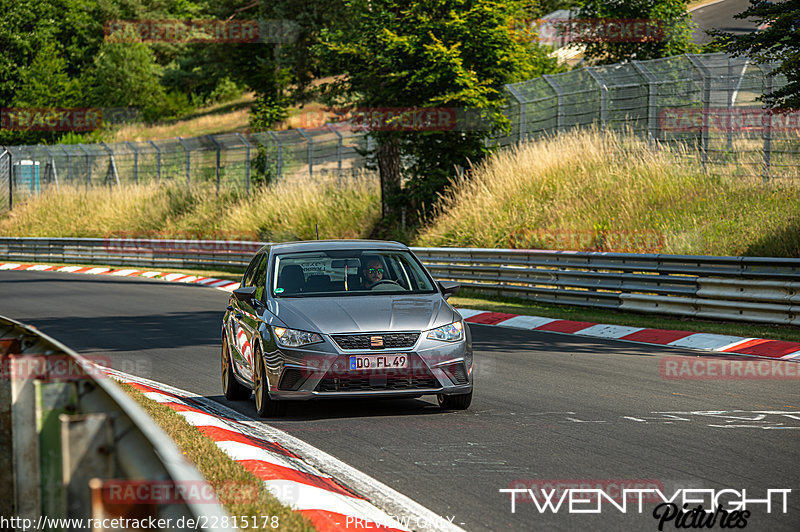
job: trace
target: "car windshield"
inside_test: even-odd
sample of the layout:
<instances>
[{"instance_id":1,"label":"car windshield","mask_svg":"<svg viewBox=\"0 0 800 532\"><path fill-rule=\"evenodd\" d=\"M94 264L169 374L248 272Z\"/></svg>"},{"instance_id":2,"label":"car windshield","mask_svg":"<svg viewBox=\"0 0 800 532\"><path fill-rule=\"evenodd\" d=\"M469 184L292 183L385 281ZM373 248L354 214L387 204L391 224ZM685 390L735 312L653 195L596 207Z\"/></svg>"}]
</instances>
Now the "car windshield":
<instances>
[{"instance_id":1,"label":"car windshield","mask_svg":"<svg viewBox=\"0 0 800 532\"><path fill-rule=\"evenodd\" d=\"M436 291L432 280L410 252L402 250L336 250L332 251L287 253L276 256L271 285L272 294L277 297L287 297L330 296L402 293L406 294L431 293Z\"/></svg>"}]
</instances>

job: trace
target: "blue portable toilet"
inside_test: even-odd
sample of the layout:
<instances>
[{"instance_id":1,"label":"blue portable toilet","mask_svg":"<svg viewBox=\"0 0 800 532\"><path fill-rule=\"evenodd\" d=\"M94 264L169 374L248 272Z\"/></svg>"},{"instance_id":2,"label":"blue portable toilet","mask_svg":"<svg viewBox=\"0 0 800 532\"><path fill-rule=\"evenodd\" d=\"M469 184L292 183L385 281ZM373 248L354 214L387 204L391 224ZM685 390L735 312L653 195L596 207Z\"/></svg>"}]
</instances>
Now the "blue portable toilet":
<instances>
[{"instance_id":1,"label":"blue portable toilet","mask_svg":"<svg viewBox=\"0 0 800 532\"><path fill-rule=\"evenodd\" d=\"M39 161L25 160L14 163L14 168L15 190L26 190L32 194L39 194L40 190L40 165Z\"/></svg>"}]
</instances>

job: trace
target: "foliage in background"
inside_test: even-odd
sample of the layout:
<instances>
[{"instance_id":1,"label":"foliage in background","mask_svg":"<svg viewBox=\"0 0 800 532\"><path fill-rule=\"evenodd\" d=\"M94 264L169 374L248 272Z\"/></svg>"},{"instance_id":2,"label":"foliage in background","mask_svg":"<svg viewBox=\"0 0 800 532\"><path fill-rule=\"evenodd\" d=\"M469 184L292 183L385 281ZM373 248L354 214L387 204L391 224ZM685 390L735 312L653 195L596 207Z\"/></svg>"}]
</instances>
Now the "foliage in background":
<instances>
[{"instance_id":1,"label":"foliage in background","mask_svg":"<svg viewBox=\"0 0 800 532\"><path fill-rule=\"evenodd\" d=\"M414 245L504 248L508 247L714 255L800 256L800 182L793 179L728 178L706 175L699 163L687 163L681 148L653 147L648 141L609 132L578 131L500 152L476 169L472 180L457 182L447 193L434 221L421 231Z\"/></svg>"},{"instance_id":2,"label":"foliage in background","mask_svg":"<svg viewBox=\"0 0 800 532\"><path fill-rule=\"evenodd\" d=\"M692 34L695 26L687 10L688 0L579 0L578 19L646 19L661 25L663 31L660 36L645 42L622 42L618 39L604 39L585 43L585 58L593 64L608 64L631 60L646 60L697 52L698 48L693 42Z\"/></svg>"},{"instance_id":3,"label":"foliage in background","mask_svg":"<svg viewBox=\"0 0 800 532\"><path fill-rule=\"evenodd\" d=\"M716 37L712 42L717 48L737 56L744 55L764 64L777 63L774 74L781 74L786 76L788 84L770 94L764 95L762 99L768 107L779 109L800 109L800 0L785 0L781 2L773 2L762 0L750 0L750 6L743 12L734 16L738 19L752 19L762 30L739 35L718 31L709 32Z\"/></svg>"},{"instance_id":4,"label":"foliage in background","mask_svg":"<svg viewBox=\"0 0 800 532\"><path fill-rule=\"evenodd\" d=\"M389 127L371 131L378 145L373 156L381 178L382 212L386 223L398 220L401 209L407 209L410 218L427 213L455 172L455 166L469 167L471 162L478 162L489 152L484 142L492 128L502 129L509 124L499 109L504 99L500 91L503 84L533 77L556 70L556 64L537 43L513 31L512 21L526 15L520 1L464 0L405 1L389 0L345 0L348 20L323 32L325 56L336 69L347 75L326 86L329 101L365 109L430 108L460 108L483 116L490 127L482 131L396 131Z\"/></svg>"}]
</instances>

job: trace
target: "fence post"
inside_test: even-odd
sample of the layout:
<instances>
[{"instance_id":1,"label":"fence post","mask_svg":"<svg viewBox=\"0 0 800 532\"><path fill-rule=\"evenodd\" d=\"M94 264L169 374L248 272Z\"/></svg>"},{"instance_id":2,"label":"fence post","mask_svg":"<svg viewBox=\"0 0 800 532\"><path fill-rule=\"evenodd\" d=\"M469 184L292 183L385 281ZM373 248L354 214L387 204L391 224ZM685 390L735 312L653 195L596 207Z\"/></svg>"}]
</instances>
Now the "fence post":
<instances>
[{"instance_id":1,"label":"fence post","mask_svg":"<svg viewBox=\"0 0 800 532\"><path fill-rule=\"evenodd\" d=\"M601 132L605 133L607 120L608 87L598 72L592 67L586 67L586 70L598 85L600 89L600 118Z\"/></svg>"},{"instance_id":2,"label":"fence post","mask_svg":"<svg viewBox=\"0 0 800 532\"><path fill-rule=\"evenodd\" d=\"M92 185L91 178L92 171L91 166L91 157L90 153L82 143L77 145L86 153L87 167L87 185Z\"/></svg>"},{"instance_id":3,"label":"fence post","mask_svg":"<svg viewBox=\"0 0 800 532\"><path fill-rule=\"evenodd\" d=\"M67 158L68 170L68 181L72 182L72 163L71 158L72 156L69 151L65 148L63 144L60 144L59 146L65 154Z\"/></svg>"},{"instance_id":4,"label":"fence post","mask_svg":"<svg viewBox=\"0 0 800 532\"><path fill-rule=\"evenodd\" d=\"M56 185L56 190L58 190L59 186L57 173L57 169L55 164L54 155L46 145L41 145L42 147L48 155L51 168L53 173L55 185Z\"/></svg>"},{"instance_id":5,"label":"fence post","mask_svg":"<svg viewBox=\"0 0 800 532\"><path fill-rule=\"evenodd\" d=\"M279 179L282 177L282 170L283 162L282 145L279 139L276 134L272 131L267 131L276 144L278 149L277 175Z\"/></svg>"},{"instance_id":6,"label":"fence post","mask_svg":"<svg viewBox=\"0 0 800 532\"><path fill-rule=\"evenodd\" d=\"M185 150L186 154L186 179L187 189L190 185L190 150L187 144L183 140L179 135L177 139L182 146Z\"/></svg>"},{"instance_id":7,"label":"fence post","mask_svg":"<svg viewBox=\"0 0 800 532\"><path fill-rule=\"evenodd\" d=\"M509 93L518 101L520 108L519 121L518 130L519 128L518 137L518 143L522 143L527 137L527 132L526 128L527 124L526 109L526 102L515 88L510 84L505 86Z\"/></svg>"},{"instance_id":8,"label":"fence post","mask_svg":"<svg viewBox=\"0 0 800 532\"><path fill-rule=\"evenodd\" d=\"M648 70L647 67L637 60L633 60L631 63L637 71L647 82L648 94L648 135L651 141L658 140L657 105L657 82Z\"/></svg>"},{"instance_id":9,"label":"fence post","mask_svg":"<svg viewBox=\"0 0 800 532\"><path fill-rule=\"evenodd\" d=\"M554 91L557 96L557 112L556 116L557 120L557 131L562 133L563 129L563 92L556 82L552 78L552 76L548 75L542 75L543 78Z\"/></svg>"},{"instance_id":10,"label":"fence post","mask_svg":"<svg viewBox=\"0 0 800 532\"><path fill-rule=\"evenodd\" d=\"M770 109L765 109L766 117L762 122L763 150L762 175L762 179L766 181L770 179L771 175L771 154L772 120L772 113ZM773 77L771 72L765 72L764 82L765 84L764 94L767 95L771 94L773 90Z\"/></svg>"},{"instance_id":11,"label":"fence post","mask_svg":"<svg viewBox=\"0 0 800 532\"><path fill-rule=\"evenodd\" d=\"M308 144L308 158L309 176L313 178L313 139L307 134L305 132L302 128L297 128L297 131L307 140Z\"/></svg>"},{"instance_id":12,"label":"fence post","mask_svg":"<svg viewBox=\"0 0 800 532\"><path fill-rule=\"evenodd\" d=\"M13 209L13 184L14 180L13 163L13 157L11 151L6 149L6 153L8 154L9 166L9 211Z\"/></svg>"},{"instance_id":13,"label":"fence post","mask_svg":"<svg viewBox=\"0 0 800 532\"><path fill-rule=\"evenodd\" d=\"M152 145L156 152L157 156L157 183L159 183L160 185L161 179L161 152L159 148L154 142L154 141L150 140L149 143Z\"/></svg>"},{"instance_id":14,"label":"fence post","mask_svg":"<svg viewBox=\"0 0 800 532\"><path fill-rule=\"evenodd\" d=\"M119 189L120 184L113 151L103 142L100 142L100 145L108 152L109 156L109 169L112 173L115 179L116 183ZM107 170L106 179L108 178L108 172Z\"/></svg>"},{"instance_id":15,"label":"fence post","mask_svg":"<svg viewBox=\"0 0 800 532\"><path fill-rule=\"evenodd\" d=\"M210 135L206 136L215 147L216 149L216 194L219 195L220 183L220 169L221 147L217 141Z\"/></svg>"},{"instance_id":16,"label":"fence post","mask_svg":"<svg viewBox=\"0 0 800 532\"><path fill-rule=\"evenodd\" d=\"M327 126L337 137L337 169L339 174L341 175L342 166L343 148L343 138L341 134L328 122Z\"/></svg>"},{"instance_id":17,"label":"fence post","mask_svg":"<svg viewBox=\"0 0 800 532\"><path fill-rule=\"evenodd\" d=\"M693 55L686 54L686 56L695 69L700 73L703 82L702 105L702 116L701 147L701 159L703 171L707 173L708 157L709 129L709 118L711 94L711 75L707 68Z\"/></svg>"},{"instance_id":18,"label":"fence post","mask_svg":"<svg viewBox=\"0 0 800 532\"><path fill-rule=\"evenodd\" d=\"M245 159L245 173L246 189L246 193L249 194L250 186L250 154L251 146L250 144L241 133L236 133L237 136L244 145L246 150Z\"/></svg>"},{"instance_id":19,"label":"fence post","mask_svg":"<svg viewBox=\"0 0 800 532\"><path fill-rule=\"evenodd\" d=\"M130 147L133 152L134 156L134 180L135 184L138 184L138 152L135 147L131 142L127 141L126 140L126 144Z\"/></svg>"}]
</instances>

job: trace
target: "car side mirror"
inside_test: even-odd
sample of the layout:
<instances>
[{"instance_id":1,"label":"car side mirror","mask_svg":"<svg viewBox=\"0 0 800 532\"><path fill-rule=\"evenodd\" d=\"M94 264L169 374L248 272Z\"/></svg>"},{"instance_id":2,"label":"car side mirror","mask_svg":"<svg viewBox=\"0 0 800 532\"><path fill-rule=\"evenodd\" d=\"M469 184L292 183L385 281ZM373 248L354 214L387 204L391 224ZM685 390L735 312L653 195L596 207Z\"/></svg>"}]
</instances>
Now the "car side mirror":
<instances>
[{"instance_id":1,"label":"car side mirror","mask_svg":"<svg viewBox=\"0 0 800 532\"><path fill-rule=\"evenodd\" d=\"M252 286L248 287L242 287L237 289L232 292L236 299L243 302L250 303L255 296L256 288L257 287Z\"/></svg>"},{"instance_id":2,"label":"car side mirror","mask_svg":"<svg viewBox=\"0 0 800 532\"><path fill-rule=\"evenodd\" d=\"M438 281L438 284L442 292L444 299L447 299L451 296L457 294L461 286L460 282L450 281Z\"/></svg>"}]
</instances>

